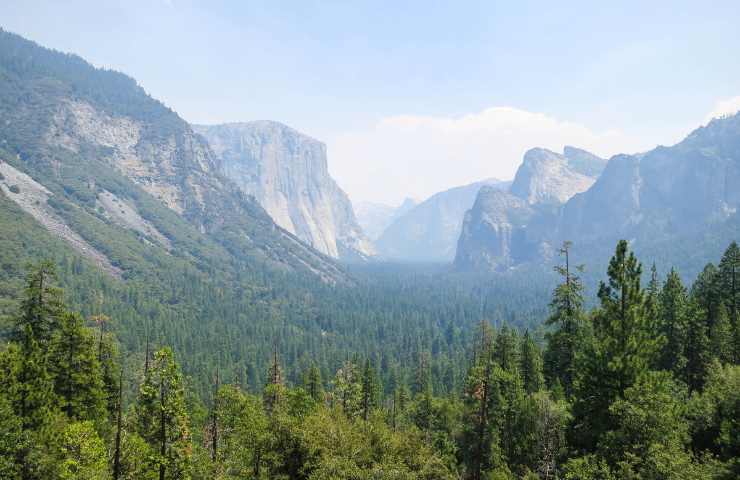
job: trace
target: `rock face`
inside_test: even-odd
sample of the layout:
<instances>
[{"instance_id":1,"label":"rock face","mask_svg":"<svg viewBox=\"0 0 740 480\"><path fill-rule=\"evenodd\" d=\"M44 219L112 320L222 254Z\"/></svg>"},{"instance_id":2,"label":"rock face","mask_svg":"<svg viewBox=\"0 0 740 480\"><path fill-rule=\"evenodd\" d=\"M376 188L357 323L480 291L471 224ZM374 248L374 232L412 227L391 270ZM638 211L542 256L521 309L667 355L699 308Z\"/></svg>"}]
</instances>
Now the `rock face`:
<instances>
[{"instance_id":1,"label":"rock face","mask_svg":"<svg viewBox=\"0 0 740 480\"><path fill-rule=\"evenodd\" d=\"M603 263L615 241L621 238L629 239L633 248L659 258L664 254L664 246L680 244L687 252L705 251L704 245L712 245L736 239L738 235L740 195L740 114L714 120L690 134L685 140L671 147L659 147L641 155L617 155L611 158L601 174L588 189L582 189L586 183L579 175L562 174L562 165L551 169L549 158L541 162L548 168L533 168L525 163L517 174L518 181L521 173L526 182L515 182L509 194L526 202L534 211L522 216L522 206L510 198L505 201L480 197L468 216L460 238L456 266L462 269L489 269L506 268L526 261L548 261L550 251L565 240L573 240L578 247L582 259ZM566 149L563 156L570 169L581 175L598 171L600 165L589 156ZM533 175L557 173L558 180L543 179L532 180ZM676 257L669 262L680 265L682 259ZM556 202L571 194L563 204ZM525 218L517 223L512 217ZM548 156L539 151L537 157Z\"/></svg>"},{"instance_id":2,"label":"rock face","mask_svg":"<svg viewBox=\"0 0 740 480\"><path fill-rule=\"evenodd\" d=\"M465 215L455 262L458 268L468 270L490 270L506 268L516 262L528 257L526 241L526 225L535 212L527 201L505 192L484 186L480 189L473 206Z\"/></svg>"},{"instance_id":3,"label":"rock face","mask_svg":"<svg viewBox=\"0 0 740 480\"><path fill-rule=\"evenodd\" d=\"M481 189L471 210L466 213L454 261L456 267L463 270L498 270L538 258L551 256L552 247L548 240L556 221L558 208L575 195L588 189L603 168L605 161L585 151L571 147L565 147L563 155L541 148L532 149L525 153L524 158L508 191L493 191L487 187Z\"/></svg>"},{"instance_id":4,"label":"rock face","mask_svg":"<svg viewBox=\"0 0 740 480\"><path fill-rule=\"evenodd\" d=\"M372 241L376 241L382 234L388 226L401 216L412 209L418 204L412 198L406 198L399 207L395 207L379 203L369 202L358 202L354 207L358 222L364 231Z\"/></svg>"},{"instance_id":5,"label":"rock face","mask_svg":"<svg viewBox=\"0 0 740 480\"><path fill-rule=\"evenodd\" d=\"M560 236L578 238L588 241L621 237L633 239L643 243L660 239L694 234L721 224L737 214L740 201L740 113L730 117L715 120L691 133L685 140L671 147L659 147L642 155L618 155L612 158L604 172L591 189L573 198L562 208L562 219L559 226Z\"/></svg>"},{"instance_id":6,"label":"rock face","mask_svg":"<svg viewBox=\"0 0 740 480\"><path fill-rule=\"evenodd\" d=\"M399 217L387 227L376 243L381 256L393 260L425 262L450 262L455 256L455 252L465 213L472 206L481 187L488 185L495 189L505 189L510 184L494 179L490 179L437 193Z\"/></svg>"},{"instance_id":7,"label":"rock face","mask_svg":"<svg viewBox=\"0 0 740 480\"><path fill-rule=\"evenodd\" d=\"M226 263L307 272L332 282L346 276L332 260L309 247L273 222L261 206L222 174L218 159L205 141L177 114L149 96L133 79L117 72L97 69L78 57L49 50L0 29L0 69L12 88L0 89L0 159L6 162L5 172L12 172L41 195L38 205L25 202L22 195L8 196L55 235L62 237L79 252L109 272L124 277L137 268L136 258L176 257L200 267L215 258Z\"/></svg>"},{"instance_id":8,"label":"rock face","mask_svg":"<svg viewBox=\"0 0 740 480\"><path fill-rule=\"evenodd\" d=\"M221 172L236 183L243 192L253 196L268 213L276 223L319 251L332 257L347 260L366 259L374 255L374 248L363 232L358 223L348 197L330 176L328 171L325 145L280 123L268 121L258 121L210 126L194 126L195 131L201 134L208 142L218 159Z\"/></svg>"},{"instance_id":9,"label":"rock face","mask_svg":"<svg viewBox=\"0 0 740 480\"><path fill-rule=\"evenodd\" d=\"M510 190L511 194L525 200L529 205L540 204L560 205L576 194L586 190L594 183L595 178L581 173L569 164L569 160L566 156L541 148L534 148L525 153L522 165L518 169ZM573 149L564 151L566 153L574 153Z\"/></svg>"}]
</instances>

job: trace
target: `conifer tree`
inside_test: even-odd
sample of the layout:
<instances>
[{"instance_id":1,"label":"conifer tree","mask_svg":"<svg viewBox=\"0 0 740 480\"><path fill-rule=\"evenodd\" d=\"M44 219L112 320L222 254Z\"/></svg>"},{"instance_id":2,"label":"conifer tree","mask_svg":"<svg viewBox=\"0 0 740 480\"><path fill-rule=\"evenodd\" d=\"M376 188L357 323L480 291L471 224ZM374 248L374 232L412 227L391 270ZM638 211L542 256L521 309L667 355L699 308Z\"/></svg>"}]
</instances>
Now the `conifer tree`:
<instances>
[{"instance_id":1,"label":"conifer tree","mask_svg":"<svg viewBox=\"0 0 740 480\"><path fill-rule=\"evenodd\" d=\"M540 350L538 346L531 337L528 330L527 330L522 338L520 352L521 350L521 363L520 370L524 388L527 393L533 393L538 391L543 387L542 358Z\"/></svg>"},{"instance_id":2,"label":"conifer tree","mask_svg":"<svg viewBox=\"0 0 740 480\"><path fill-rule=\"evenodd\" d=\"M15 479L19 478L20 470L20 466L18 462L20 450L22 449L23 443L22 428L20 419L13 410L12 405L5 395L5 391L0 393L0 478Z\"/></svg>"},{"instance_id":3,"label":"conifer tree","mask_svg":"<svg viewBox=\"0 0 740 480\"><path fill-rule=\"evenodd\" d=\"M322 402L324 397L323 382L321 376L321 372L315 364L313 364L306 373L304 380L304 387L313 400L317 402Z\"/></svg>"},{"instance_id":4,"label":"conifer tree","mask_svg":"<svg viewBox=\"0 0 740 480\"><path fill-rule=\"evenodd\" d=\"M136 413L138 430L140 435L158 455L153 466L159 473L159 480L181 480L190 478L190 451L191 453L189 423L185 408L184 391L182 376L171 349L166 347L155 352L153 361L140 389Z\"/></svg>"},{"instance_id":5,"label":"conifer tree","mask_svg":"<svg viewBox=\"0 0 740 480\"><path fill-rule=\"evenodd\" d=\"M478 346L474 361L467 375L464 396L463 419L463 429L461 443L463 458L469 478L476 480L483 478L490 472L503 464L503 454L500 443L501 431L504 424L503 419L505 415L505 400L500 389L502 376L511 375L503 370L494 359L492 331L487 322L481 322L479 328L481 341Z\"/></svg>"},{"instance_id":6,"label":"conifer tree","mask_svg":"<svg viewBox=\"0 0 740 480\"><path fill-rule=\"evenodd\" d=\"M719 264L719 280L721 287L721 296L725 307L729 315L729 322L733 330L734 354L734 361L740 364L740 248L737 243L733 241L725 251Z\"/></svg>"},{"instance_id":7,"label":"conifer tree","mask_svg":"<svg viewBox=\"0 0 740 480\"><path fill-rule=\"evenodd\" d=\"M720 278L719 270L714 264L708 263L699 275L692 286L691 291L691 296L703 313L704 318L709 330L711 330L717 317L719 306L722 301Z\"/></svg>"},{"instance_id":8,"label":"conifer tree","mask_svg":"<svg viewBox=\"0 0 740 480\"><path fill-rule=\"evenodd\" d=\"M716 358L723 363L729 364L735 362L734 349L734 333L725 305L721 304L718 310L717 319L712 329L709 333L710 339L710 352L712 357Z\"/></svg>"},{"instance_id":9,"label":"conifer tree","mask_svg":"<svg viewBox=\"0 0 740 480\"><path fill-rule=\"evenodd\" d=\"M689 306L687 316L687 326L685 344L683 348L686 360L679 378L685 382L689 388L689 393L700 390L704 383L710 361L710 352L709 329L695 302L689 302ZM712 327L717 325L716 319ZM716 310L719 314L720 309Z\"/></svg>"},{"instance_id":10,"label":"conifer tree","mask_svg":"<svg viewBox=\"0 0 740 480\"><path fill-rule=\"evenodd\" d=\"M119 480L121 477L121 456L123 421L123 371L121 368L119 375L119 384L118 393L116 397L116 430L114 440L113 467L113 480Z\"/></svg>"},{"instance_id":11,"label":"conifer tree","mask_svg":"<svg viewBox=\"0 0 740 480\"><path fill-rule=\"evenodd\" d=\"M283 381L283 371L278 358L277 346L274 347L273 354L273 358L268 373L268 377L263 397L264 397L265 406L268 413L272 412L276 405L280 400L283 394L283 390L284 386Z\"/></svg>"},{"instance_id":12,"label":"conifer tree","mask_svg":"<svg viewBox=\"0 0 740 480\"><path fill-rule=\"evenodd\" d=\"M663 370L670 371L678 375L685 368L686 362L685 350L688 325L688 301L688 294L677 272L673 268L668 275L665 283L660 294L660 306L659 331L662 337L661 351L657 363L657 368Z\"/></svg>"},{"instance_id":13,"label":"conifer tree","mask_svg":"<svg viewBox=\"0 0 740 480\"><path fill-rule=\"evenodd\" d=\"M362 391L361 376L358 368L352 361L346 361L336 373L333 383L333 393L335 401L338 403L345 415L352 418L360 415L362 410Z\"/></svg>"},{"instance_id":14,"label":"conifer tree","mask_svg":"<svg viewBox=\"0 0 740 480\"><path fill-rule=\"evenodd\" d=\"M363 419L367 422L371 410L377 406L379 402L379 381L376 372L369 359L367 359L364 366L362 382L362 399Z\"/></svg>"},{"instance_id":15,"label":"conifer tree","mask_svg":"<svg viewBox=\"0 0 740 480\"><path fill-rule=\"evenodd\" d=\"M97 343L92 332L83 325L82 317L75 313L65 313L59 320L59 328L52 337L49 358L50 370L54 379L55 392L62 410L71 420L93 420L102 423L107 417L106 400Z\"/></svg>"},{"instance_id":16,"label":"conifer tree","mask_svg":"<svg viewBox=\"0 0 740 480\"><path fill-rule=\"evenodd\" d=\"M49 349L52 336L58 327L60 319L65 313L61 290L55 287L56 271L54 263L43 261L31 268L28 274L19 312L16 316L11 337L16 346L12 346L7 353L10 363L11 381L14 387L10 392L9 399L20 422L23 441L17 451L16 464L19 469L22 480L30 480L35 478L33 460L29 456L33 447L40 439L32 438L48 425L53 413L57 408L57 400L54 393L54 379L49 368Z\"/></svg>"},{"instance_id":17,"label":"conifer tree","mask_svg":"<svg viewBox=\"0 0 740 480\"><path fill-rule=\"evenodd\" d=\"M608 282L600 284L598 295L601 305L594 318L594 340L588 343L583 362L579 362L579 376L576 383L576 401L574 405L574 428L571 432L573 442L585 449L591 449L605 432L613 428L613 421L608 407L642 375L646 373L655 360L659 344L655 334L656 328L650 317L646 295L640 284L642 268L634 253L630 252L626 241L620 240L608 268Z\"/></svg>"},{"instance_id":18,"label":"conifer tree","mask_svg":"<svg viewBox=\"0 0 740 480\"><path fill-rule=\"evenodd\" d=\"M564 258L564 265L555 266L555 270L562 276L563 282L555 289L550 306L550 316L546 321L546 325L556 326L555 332L546 333L547 345L544 355L544 372L551 386L557 383L565 390L566 395L572 395L575 376L577 350L583 338L584 332L583 288L580 278L575 272L582 271L582 266L570 267L570 256L571 242L565 242L559 252Z\"/></svg>"},{"instance_id":19,"label":"conifer tree","mask_svg":"<svg viewBox=\"0 0 740 480\"><path fill-rule=\"evenodd\" d=\"M519 341L517 337L516 331L504 325L500 330L496 336L493 357L502 369L509 372L518 372L520 362Z\"/></svg>"},{"instance_id":20,"label":"conifer tree","mask_svg":"<svg viewBox=\"0 0 740 480\"><path fill-rule=\"evenodd\" d=\"M618 243L614 257L610 261L608 271L609 281L600 285L598 296L601 303L601 311L597 318L596 328L598 341L600 342L609 361L609 369L613 371L616 390L612 398L621 393L634 382L636 378L647 370L656 353L658 344L655 335L654 323L649 314L646 296L640 285L642 268L634 253L630 252L626 241L622 240Z\"/></svg>"}]
</instances>

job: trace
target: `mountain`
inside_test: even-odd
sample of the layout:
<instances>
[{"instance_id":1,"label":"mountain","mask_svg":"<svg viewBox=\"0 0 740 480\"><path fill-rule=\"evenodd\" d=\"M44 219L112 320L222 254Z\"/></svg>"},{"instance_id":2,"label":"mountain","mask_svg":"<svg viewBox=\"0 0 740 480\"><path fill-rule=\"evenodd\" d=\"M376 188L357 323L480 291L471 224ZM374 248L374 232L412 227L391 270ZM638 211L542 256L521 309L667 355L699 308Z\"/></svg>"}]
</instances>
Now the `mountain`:
<instances>
[{"instance_id":1,"label":"mountain","mask_svg":"<svg viewBox=\"0 0 740 480\"><path fill-rule=\"evenodd\" d=\"M546 184L559 186L553 189L541 188L539 182L529 182L534 188L520 190L512 188L511 194L525 201L537 196L533 212L521 216L521 206L481 197L467 217L455 265L462 270L505 268L529 261L547 261L554 248L565 240L575 241L582 257L596 263L603 261L609 253L605 245L611 246L619 238L629 239L636 250L675 265L694 270L706 261L703 257L692 262L684 261L702 251L707 258L717 254L721 245L737 238L740 173L740 115L736 115L714 120L693 132L681 142L671 147L660 146L646 153L635 155L617 155L611 158L601 174L588 188L576 193L585 183L576 183L577 177L558 174L558 180L541 179ZM559 195L573 192L565 203L549 202ZM682 251L676 258L665 258L668 251ZM570 188L560 188L567 177ZM540 169L544 175L556 170ZM501 242L508 243L506 248L499 247ZM528 252L524 256L513 252Z\"/></svg>"},{"instance_id":2,"label":"mountain","mask_svg":"<svg viewBox=\"0 0 740 480\"><path fill-rule=\"evenodd\" d=\"M417 202L410 198L406 198L401 205L395 207L379 203L369 202L358 202L354 207L358 222L366 234L374 241L378 239L389 225L398 218L416 206Z\"/></svg>"},{"instance_id":3,"label":"mountain","mask_svg":"<svg viewBox=\"0 0 740 480\"><path fill-rule=\"evenodd\" d=\"M572 147L565 147L563 154L540 148L534 148L526 152L522 162L508 191L495 190L488 188L481 188L473 206L465 215L454 262L458 270L499 270L539 258L550 259L553 246L541 239L548 236L555 224L559 207L575 195L591 187L605 166L604 160L588 152Z\"/></svg>"},{"instance_id":4,"label":"mountain","mask_svg":"<svg viewBox=\"0 0 740 480\"><path fill-rule=\"evenodd\" d=\"M275 224L260 206L220 172L222 167L204 139L198 135L176 113L149 96L133 79L117 72L95 68L77 56L45 49L16 35L0 30L0 153L2 194L48 230L49 234L63 238L78 253L118 278L134 278L138 272L162 271L183 262L201 270L227 264L247 268L257 265L276 270L309 273L332 283L345 276L333 261L302 243L298 238Z\"/></svg>"},{"instance_id":5,"label":"mountain","mask_svg":"<svg viewBox=\"0 0 740 480\"><path fill-rule=\"evenodd\" d=\"M193 126L194 130L207 140L219 163L221 173L235 183L245 193L254 197L278 225L326 255L347 260L366 259L374 254L374 248L359 226L349 199L328 173L326 146L320 142L280 123L269 121L256 121L209 126Z\"/></svg>"},{"instance_id":6,"label":"mountain","mask_svg":"<svg viewBox=\"0 0 740 480\"><path fill-rule=\"evenodd\" d=\"M571 148L565 150L563 155L541 148L535 148L526 152L509 191L513 195L524 200L529 204L562 204L575 194L587 190L594 182L599 170L592 176L582 173L584 167L574 167L566 154L573 154L576 150ZM591 163L584 160L580 154L578 165Z\"/></svg>"},{"instance_id":7,"label":"mountain","mask_svg":"<svg viewBox=\"0 0 740 480\"><path fill-rule=\"evenodd\" d=\"M508 183L493 179L489 179L437 193L399 217L387 227L376 243L380 255L388 259L421 262L442 262L451 261L455 255L456 243L460 233L464 214L473 204L479 189L486 184L498 189L507 188Z\"/></svg>"}]
</instances>

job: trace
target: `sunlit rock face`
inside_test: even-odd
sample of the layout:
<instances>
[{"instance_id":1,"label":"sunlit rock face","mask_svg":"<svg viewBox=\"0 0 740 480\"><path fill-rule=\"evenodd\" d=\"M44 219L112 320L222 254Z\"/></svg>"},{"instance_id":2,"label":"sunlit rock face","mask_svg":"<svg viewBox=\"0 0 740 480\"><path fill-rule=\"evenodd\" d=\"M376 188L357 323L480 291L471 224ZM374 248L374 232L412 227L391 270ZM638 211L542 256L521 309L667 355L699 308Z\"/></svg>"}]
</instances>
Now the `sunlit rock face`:
<instances>
[{"instance_id":1,"label":"sunlit rock face","mask_svg":"<svg viewBox=\"0 0 740 480\"><path fill-rule=\"evenodd\" d=\"M363 232L356 219L350 200L328 173L326 146L320 142L280 123L269 121L257 121L209 126L194 126L195 131L204 136L218 160L221 172L236 183L242 191L254 197L273 219L276 223L319 251L332 257L350 261L365 260L374 255L374 247Z\"/></svg>"},{"instance_id":2,"label":"sunlit rock face","mask_svg":"<svg viewBox=\"0 0 740 480\"><path fill-rule=\"evenodd\" d=\"M559 209L574 196L589 189L603 169L606 161L588 152L572 147L565 147L563 155L540 147L527 151L512 183L507 191L485 188L480 189L472 209L466 213L458 242L454 264L457 268L463 270L503 270L524 262L549 258L553 250Z\"/></svg>"}]
</instances>

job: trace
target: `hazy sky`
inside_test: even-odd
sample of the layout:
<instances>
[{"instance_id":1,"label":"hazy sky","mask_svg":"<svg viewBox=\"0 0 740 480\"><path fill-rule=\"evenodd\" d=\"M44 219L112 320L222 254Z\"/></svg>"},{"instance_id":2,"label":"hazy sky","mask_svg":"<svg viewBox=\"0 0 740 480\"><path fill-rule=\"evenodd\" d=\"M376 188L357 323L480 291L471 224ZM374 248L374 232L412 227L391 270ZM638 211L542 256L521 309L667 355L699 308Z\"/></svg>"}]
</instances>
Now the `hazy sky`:
<instances>
[{"instance_id":1,"label":"hazy sky","mask_svg":"<svg viewBox=\"0 0 740 480\"><path fill-rule=\"evenodd\" d=\"M273 118L328 143L330 171L353 199L398 203L406 196L423 198L439 190L489 177L512 178L526 148L541 146L559 150L565 144L581 146L602 155L639 151L676 141L707 119L710 112L740 109L740 33L740 1L503 2L368 1L188 1L184 0L66 1L1 0L0 25L49 47L78 54L94 64L120 70L136 78L146 90L195 124Z\"/></svg>"}]
</instances>

